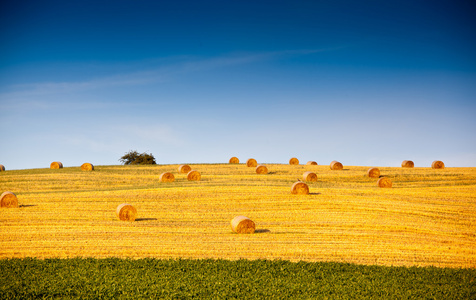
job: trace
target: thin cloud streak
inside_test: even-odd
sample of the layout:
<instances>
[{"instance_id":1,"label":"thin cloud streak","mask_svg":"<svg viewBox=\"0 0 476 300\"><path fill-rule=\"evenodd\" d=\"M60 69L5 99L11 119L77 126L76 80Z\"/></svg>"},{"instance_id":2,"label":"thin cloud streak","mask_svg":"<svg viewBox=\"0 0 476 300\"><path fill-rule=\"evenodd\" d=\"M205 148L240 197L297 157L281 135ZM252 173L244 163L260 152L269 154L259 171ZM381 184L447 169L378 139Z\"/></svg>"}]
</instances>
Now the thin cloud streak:
<instances>
[{"instance_id":1,"label":"thin cloud streak","mask_svg":"<svg viewBox=\"0 0 476 300\"><path fill-rule=\"evenodd\" d=\"M75 82L49 82L30 84L18 85L12 86L16 91L0 94L0 99L11 99L27 97L77 92L107 87L140 85L158 82L162 80L164 74L160 74L159 70L155 71L145 71L121 75L117 75L85 81Z\"/></svg>"},{"instance_id":2,"label":"thin cloud streak","mask_svg":"<svg viewBox=\"0 0 476 300\"><path fill-rule=\"evenodd\" d=\"M249 64L254 62L270 60L277 60L287 56L297 56L313 54L340 49L341 48L315 49L291 50L258 53L231 55L205 59L197 59L189 61L185 61L168 66L162 66L155 69L114 75L84 81L70 82L44 82L40 83L15 85L10 87L13 91L0 94L0 100L3 102L29 97L77 92L117 86L135 86L168 81L173 79L173 77L180 74L197 72L237 65Z\"/></svg>"},{"instance_id":3,"label":"thin cloud streak","mask_svg":"<svg viewBox=\"0 0 476 300\"><path fill-rule=\"evenodd\" d=\"M134 103L128 102L117 102L112 103L104 101L62 101L55 99L34 99L34 97L22 97L18 99L6 99L5 101L1 101L2 111L20 111L24 113L28 111L38 111L36 110L44 111L49 110L70 111L99 110L103 111L109 109L126 109L134 107Z\"/></svg>"}]
</instances>

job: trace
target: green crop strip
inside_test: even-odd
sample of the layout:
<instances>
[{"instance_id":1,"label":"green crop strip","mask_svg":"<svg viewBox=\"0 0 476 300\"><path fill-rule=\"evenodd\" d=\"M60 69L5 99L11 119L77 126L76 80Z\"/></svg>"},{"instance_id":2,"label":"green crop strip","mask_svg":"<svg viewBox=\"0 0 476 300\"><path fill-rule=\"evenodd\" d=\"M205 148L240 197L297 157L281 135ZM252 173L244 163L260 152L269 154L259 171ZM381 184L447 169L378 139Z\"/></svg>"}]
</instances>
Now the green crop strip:
<instances>
[{"instance_id":1,"label":"green crop strip","mask_svg":"<svg viewBox=\"0 0 476 300\"><path fill-rule=\"evenodd\" d=\"M320 262L316 263L304 262L292 262L281 260L199 260L181 259L177 260L141 259L136 260L112 258L102 259L85 258L63 259L0 259L0 299L179 299L384 299L476 299L476 270L428 267L399 267L371 266L343 263Z\"/></svg>"}]
</instances>

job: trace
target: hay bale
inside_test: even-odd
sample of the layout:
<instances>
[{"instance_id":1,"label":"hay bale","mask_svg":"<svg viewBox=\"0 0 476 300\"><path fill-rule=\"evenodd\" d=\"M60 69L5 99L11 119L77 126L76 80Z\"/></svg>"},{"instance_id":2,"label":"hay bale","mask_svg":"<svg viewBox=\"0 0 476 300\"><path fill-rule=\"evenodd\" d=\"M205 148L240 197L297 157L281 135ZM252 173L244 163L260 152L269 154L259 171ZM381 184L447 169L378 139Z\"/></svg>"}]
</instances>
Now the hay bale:
<instances>
[{"instance_id":1,"label":"hay bale","mask_svg":"<svg viewBox=\"0 0 476 300\"><path fill-rule=\"evenodd\" d=\"M81 170L84 171L92 171L94 170L94 166L90 163L85 163L81 165Z\"/></svg>"},{"instance_id":2,"label":"hay bale","mask_svg":"<svg viewBox=\"0 0 476 300\"><path fill-rule=\"evenodd\" d=\"M257 167L257 165L258 165L256 160L252 158L251 158L249 159L248 159L246 163L247 167Z\"/></svg>"},{"instance_id":3,"label":"hay bale","mask_svg":"<svg viewBox=\"0 0 476 300\"><path fill-rule=\"evenodd\" d=\"M190 166L185 164L184 165L180 165L178 168L179 173L188 173L192 170Z\"/></svg>"},{"instance_id":4,"label":"hay bale","mask_svg":"<svg viewBox=\"0 0 476 300\"><path fill-rule=\"evenodd\" d=\"M308 171L307 171L303 173L303 180L306 181L314 182L317 181L317 176L314 172Z\"/></svg>"},{"instance_id":5,"label":"hay bale","mask_svg":"<svg viewBox=\"0 0 476 300\"><path fill-rule=\"evenodd\" d=\"M333 170L343 170L343 166L340 162L336 161L332 161L330 165L330 169Z\"/></svg>"},{"instance_id":6,"label":"hay bale","mask_svg":"<svg viewBox=\"0 0 476 300\"><path fill-rule=\"evenodd\" d=\"M392 186L392 182L389 178L385 177L380 178L377 182L377 185L382 188L391 188Z\"/></svg>"},{"instance_id":7,"label":"hay bale","mask_svg":"<svg viewBox=\"0 0 476 300\"><path fill-rule=\"evenodd\" d=\"M201 176L200 172L199 172L195 170L191 170L187 175L187 179L190 181L199 181L201 180Z\"/></svg>"},{"instance_id":8,"label":"hay bale","mask_svg":"<svg viewBox=\"0 0 476 300\"><path fill-rule=\"evenodd\" d=\"M166 172L162 173L159 177L159 181L162 182L173 182L175 179L174 175L172 173L168 172Z\"/></svg>"},{"instance_id":9,"label":"hay bale","mask_svg":"<svg viewBox=\"0 0 476 300\"><path fill-rule=\"evenodd\" d=\"M262 165L258 165L256 168L256 173L259 174L268 174L268 170L266 166Z\"/></svg>"},{"instance_id":10,"label":"hay bale","mask_svg":"<svg viewBox=\"0 0 476 300\"><path fill-rule=\"evenodd\" d=\"M305 195L309 194L309 188L307 184L303 182L299 181L297 181L292 185L291 192L292 194L301 195Z\"/></svg>"},{"instance_id":11,"label":"hay bale","mask_svg":"<svg viewBox=\"0 0 476 300\"><path fill-rule=\"evenodd\" d=\"M370 168L367 173L368 175L368 177L374 178L378 178L380 175L380 170L378 168L374 167L372 168Z\"/></svg>"},{"instance_id":12,"label":"hay bale","mask_svg":"<svg viewBox=\"0 0 476 300\"><path fill-rule=\"evenodd\" d=\"M16 208L19 207L18 202L18 200L15 194L11 192L7 191L5 192L3 192L0 196L0 207L12 208Z\"/></svg>"},{"instance_id":13,"label":"hay bale","mask_svg":"<svg viewBox=\"0 0 476 300\"><path fill-rule=\"evenodd\" d=\"M433 161L431 166L432 166L433 169L443 169L445 168L445 164L441 161Z\"/></svg>"},{"instance_id":14,"label":"hay bale","mask_svg":"<svg viewBox=\"0 0 476 300\"><path fill-rule=\"evenodd\" d=\"M251 234L255 232L255 224L252 220L245 216L237 216L231 220L231 228L233 232L240 234Z\"/></svg>"},{"instance_id":15,"label":"hay bale","mask_svg":"<svg viewBox=\"0 0 476 300\"><path fill-rule=\"evenodd\" d=\"M125 203L123 203L118 206L116 210L116 213L119 219L123 221L135 221L135 220L137 216L137 211L132 205Z\"/></svg>"},{"instance_id":16,"label":"hay bale","mask_svg":"<svg viewBox=\"0 0 476 300\"><path fill-rule=\"evenodd\" d=\"M50 169L58 169L63 168L63 164L60 162L52 162L50 165Z\"/></svg>"},{"instance_id":17,"label":"hay bale","mask_svg":"<svg viewBox=\"0 0 476 300\"><path fill-rule=\"evenodd\" d=\"M402 163L402 167L405 168L413 168L414 166L414 162L410 160L404 160Z\"/></svg>"},{"instance_id":18,"label":"hay bale","mask_svg":"<svg viewBox=\"0 0 476 300\"><path fill-rule=\"evenodd\" d=\"M299 160L296 158L294 157L290 159L289 162L290 165L299 165Z\"/></svg>"},{"instance_id":19,"label":"hay bale","mask_svg":"<svg viewBox=\"0 0 476 300\"><path fill-rule=\"evenodd\" d=\"M309 161L305 164L308 165L318 165L317 162L313 161Z\"/></svg>"},{"instance_id":20,"label":"hay bale","mask_svg":"<svg viewBox=\"0 0 476 300\"><path fill-rule=\"evenodd\" d=\"M4 165L1 165L0 163L0 171L5 171L5 169Z\"/></svg>"},{"instance_id":21,"label":"hay bale","mask_svg":"<svg viewBox=\"0 0 476 300\"><path fill-rule=\"evenodd\" d=\"M231 157L229 161L230 164L239 164L239 159L236 157Z\"/></svg>"}]
</instances>

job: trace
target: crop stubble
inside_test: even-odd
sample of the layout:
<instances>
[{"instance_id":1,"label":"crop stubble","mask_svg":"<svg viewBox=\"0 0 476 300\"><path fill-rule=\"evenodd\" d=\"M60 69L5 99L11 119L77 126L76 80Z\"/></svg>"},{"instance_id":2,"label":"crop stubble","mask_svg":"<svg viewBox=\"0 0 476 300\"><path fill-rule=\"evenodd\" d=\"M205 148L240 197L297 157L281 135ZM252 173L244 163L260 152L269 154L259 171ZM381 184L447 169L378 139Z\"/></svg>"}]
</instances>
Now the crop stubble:
<instances>
[{"instance_id":1,"label":"crop stubble","mask_svg":"<svg viewBox=\"0 0 476 300\"><path fill-rule=\"evenodd\" d=\"M391 190L376 187L376 180L367 176L368 167L350 167L342 172L332 172L327 165L319 166L267 164L272 172L263 177L244 164L203 164L192 166L202 172L202 181L188 181L185 174L177 173L178 165L140 166L98 166L94 172L82 172L76 168L63 168L60 172L48 169L25 170L2 172L0 179L2 189L13 191L18 197L20 208L1 209L0 258L27 257L124 257L256 259L260 258L317 261L333 261L388 265L459 267L476 267L476 168L446 168L442 170L427 168L380 168L381 174L390 178L394 184ZM256 232L251 235L234 234L230 229L230 222L236 215L246 215L256 223ZM292 195L289 191L291 186L306 170L318 174L318 181L309 183L310 195ZM120 222L115 214L118 204L131 203L137 210L136 222ZM157 180L163 172L172 172L176 177L175 182L164 185Z\"/></svg>"}]
</instances>

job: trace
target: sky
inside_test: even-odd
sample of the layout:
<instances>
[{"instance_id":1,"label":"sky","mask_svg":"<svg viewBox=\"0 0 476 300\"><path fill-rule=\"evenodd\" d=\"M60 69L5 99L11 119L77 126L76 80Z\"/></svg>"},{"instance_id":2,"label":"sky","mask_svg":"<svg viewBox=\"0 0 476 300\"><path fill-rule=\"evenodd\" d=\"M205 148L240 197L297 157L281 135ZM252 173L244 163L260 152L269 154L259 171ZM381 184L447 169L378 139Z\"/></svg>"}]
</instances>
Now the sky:
<instances>
[{"instance_id":1,"label":"sky","mask_svg":"<svg viewBox=\"0 0 476 300\"><path fill-rule=\"evenodd\" d=\"M476 8L474 1L371 1L179 1L45 1L1 1L0 9L0 162L8 170L19 169L48 168L52 161L61 161L66 168L87 162L97 165L120 165L120 157L131 150L153 154L158 164L203 163L226 163L234 155L243 162L253 157L260 163L287 163L292 156L304 163L311 160L325 166L335 159L346 166L400 166L403 160L413 160L416 167L430 167L433 160L441 160L449 167L476 167Z\"/></svg>"}]
</instances>

